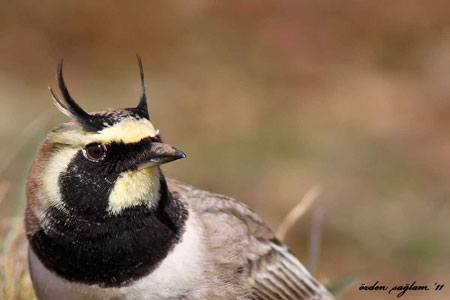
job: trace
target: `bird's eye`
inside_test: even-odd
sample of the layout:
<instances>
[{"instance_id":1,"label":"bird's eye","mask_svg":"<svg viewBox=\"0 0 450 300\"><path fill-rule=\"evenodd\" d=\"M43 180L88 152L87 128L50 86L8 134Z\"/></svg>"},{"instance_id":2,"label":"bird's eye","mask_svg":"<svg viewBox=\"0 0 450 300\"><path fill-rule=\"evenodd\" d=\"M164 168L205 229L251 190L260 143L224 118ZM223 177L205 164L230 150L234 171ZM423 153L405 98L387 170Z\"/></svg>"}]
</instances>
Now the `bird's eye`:
<instances>
[{"instance_id":1,"label":"bird's eye","mask_svg":"<svg viewBox=\"0 0 450 300\"><path fill-rule=\"evenodd\" d=\"M99 143L94 143L87 144L84 150L83 151L84 156L88 159L96 162L101 160L105 157L106 153L106 147Z\"/></svg>"}]
</instances>

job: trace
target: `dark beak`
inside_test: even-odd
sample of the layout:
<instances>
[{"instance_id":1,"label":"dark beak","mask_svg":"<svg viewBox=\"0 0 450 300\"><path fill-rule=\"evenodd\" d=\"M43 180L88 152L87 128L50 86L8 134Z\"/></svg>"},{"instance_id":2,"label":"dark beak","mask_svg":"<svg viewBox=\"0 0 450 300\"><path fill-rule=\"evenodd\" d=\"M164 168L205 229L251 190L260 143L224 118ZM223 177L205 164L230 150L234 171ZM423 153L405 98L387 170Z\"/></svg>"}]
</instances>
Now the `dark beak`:
<instances>
[{"instance_id":1,"label":"dark beak","mask_svg":"<svg viewBox=\"0 0 450 300\"><path fill-rule=\"evenodd\" d=\"M156 142L152 142L150 145L150 149L146 150L146 158L144 163L139 166L139 170L140 169L148 167L160 165L166 163L186 157L184 152L169 144Z\"/></svg>"}]
</instances>

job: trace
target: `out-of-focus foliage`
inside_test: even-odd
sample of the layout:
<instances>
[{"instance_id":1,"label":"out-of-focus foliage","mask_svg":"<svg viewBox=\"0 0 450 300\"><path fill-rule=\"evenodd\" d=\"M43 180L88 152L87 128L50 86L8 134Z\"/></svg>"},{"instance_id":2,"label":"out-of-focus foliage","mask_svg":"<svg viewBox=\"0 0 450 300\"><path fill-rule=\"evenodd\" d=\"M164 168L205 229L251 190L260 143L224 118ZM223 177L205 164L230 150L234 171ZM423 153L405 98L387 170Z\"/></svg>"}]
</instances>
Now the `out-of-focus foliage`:
<instances>
[{"instance_id":1,"label":"out-of-focus foliage","mask_svg":"<svg viewBox=\"0 0 450 300\"><path fill-rule=\"evenodd\" d=\"M350 274L365 273L360 282L372 283L377 280L388 285L417 281L424 284L449 283L450 169L450 2L417 0L381 1L249 1L1 1L0 24L0 181L9 186L0 205L1 235L5 237L11 218L22 215L24 202L24 178L39 143L46 131L65 119L52 106L46 86L54 85L57 60L65 57L66 80L74 96L87 111L136 105L140 89L135 53L142 55L147 77L151 116L165 140L178 146L188 154L188 158L166 166L166 174L202 188L233 196L249 204L274 228L312 185L320 183L324 191L316 204L325 211L318 277L325 282ZM288 235L286 241L297 256L306 262L310 215L306 215ZM346 299L392 299L392 294L358 292L359 283L346 294ZM18 288L25 293L30 282L20 276L20 263L11 265L18 275L7 282L19 282ZM17 259L3 247L1 262ZM449 289L432 295L433 299L448 299ZM424 299L424 293L409 293L407 299Z\"/></svg>"}]
</instances>

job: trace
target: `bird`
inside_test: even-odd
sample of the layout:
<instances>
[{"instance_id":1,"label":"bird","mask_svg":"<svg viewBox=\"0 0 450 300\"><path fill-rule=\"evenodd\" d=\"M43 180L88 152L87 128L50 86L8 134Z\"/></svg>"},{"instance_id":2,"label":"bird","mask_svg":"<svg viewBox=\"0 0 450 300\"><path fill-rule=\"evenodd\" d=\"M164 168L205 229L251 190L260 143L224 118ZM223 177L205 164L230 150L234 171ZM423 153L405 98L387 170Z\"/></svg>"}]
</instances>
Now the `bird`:
<instances>
[{"instance_id":1,"label":"bird","mask_svg":"<svg viewBox=\"0 0 450 300\"><path fill-rule=\"evenodd\" d=\"M313 276L275 235L259 216L246 205L233 198L205 191L173 179L165 177L161 169L161 165L187 157L183 151L163 141L158 131L152 123L149 114L142 61L138 56L141 84L141 93L137 107L88 113L71 97L63 76L63 60L58 63L57 76L61 97L50 87L50 93L57 108L72 119L51 130L45 137L28 172L26 184L27 205L25 211L25 225L28 244L28 263L34 291L39 300L90 300L103 299L112 300L193 299L286 300L331 300L335 297Z\"/></svg>"}]
</instances>

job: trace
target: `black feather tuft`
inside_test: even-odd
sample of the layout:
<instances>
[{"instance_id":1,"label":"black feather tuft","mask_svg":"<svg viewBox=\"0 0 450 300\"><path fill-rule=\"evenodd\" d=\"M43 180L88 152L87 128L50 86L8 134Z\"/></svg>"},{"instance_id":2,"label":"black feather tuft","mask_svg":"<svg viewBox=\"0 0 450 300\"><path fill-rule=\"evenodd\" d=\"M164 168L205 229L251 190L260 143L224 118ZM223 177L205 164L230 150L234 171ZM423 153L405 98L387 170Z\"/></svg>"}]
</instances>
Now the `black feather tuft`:
<instances>
[{"instance_id":1,"label":"black feather tuft","mask_svg":"<svg viewBox=\"0 0 450 300\"><path fill-rule=\"evenodd\" d=\"M97 131L102 129L102 123L98 119L91 115L85 112L75 101L70 94L65 83L63 75L63 61L62 58L58 65L57 74L58 84L63 97L63 101L57 98L51 89L52 95L58 103L70 113L85 130L90 131Z\"/></svg>"},{"instance_id":2,"label":"black feather tuft","mask_svg":"<svg viewBox=\"0 0 450 300\"><path fill-rule=\"evenodd\" d=\"M149 114L148 111L147 100L145 82L142 61L139 55L137 55L138 63L140 71L141 85L141 94L139 104L134 108L129 109L137 113L142 117L146 119L150 120Z\"/></svg>"},{"instance_id":3,"label":"black feather tuft","mask_svg":"<svg viewBox=\"0 0 450 300\"><path fill-rule=\"evenodd\" d=\"M60 60L57 70L57 78L59 87L62 95L62 99L57 96L53 89L49 87L50 92L55 104L61 112L76 119L77 122L82 126L84 130L92 132L98 132L109 126L113 125L128 117L138 118L144 118L149 120L149 116L147 106L147 100L142 63L140 57L137 55L140 70L141 84L142 91L140 101L136 107L119 110L109 113L94 113L90 114L83 110L75 101L70 94L64 79L63 72L63 60Z\"/></svg>"}]
</instances>

